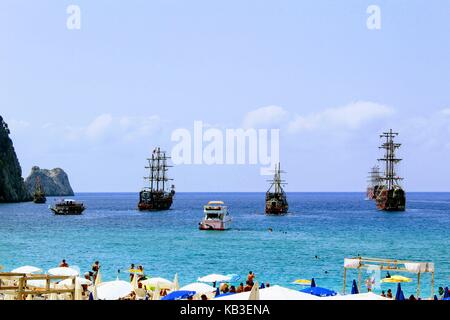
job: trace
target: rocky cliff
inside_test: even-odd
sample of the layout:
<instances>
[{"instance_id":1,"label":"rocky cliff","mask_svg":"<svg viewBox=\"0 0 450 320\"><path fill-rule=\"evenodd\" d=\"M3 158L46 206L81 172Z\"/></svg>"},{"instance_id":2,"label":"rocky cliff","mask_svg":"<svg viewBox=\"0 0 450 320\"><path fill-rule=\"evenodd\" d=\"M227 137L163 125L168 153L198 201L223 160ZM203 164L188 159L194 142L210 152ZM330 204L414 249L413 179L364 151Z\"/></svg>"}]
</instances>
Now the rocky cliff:
<instances>
[{"instance_id":1,"label":"rocky cliff","mask_svg":"<svg viewBox=\"0 0 450 320\"><path fill-rule=\"evenodd\" d=\"M28 189L30 193L33 193L35 188L36 182L36 178L39 177L46 196L73 196L74 193L70 185L68 177L64 170L57 168L51 170L45 169L41 169L36 166L32 168L30 175L27 178L25 182Z\"/></svg>"},{"instance_id":2,"label":"rocky cliff","mask_svg":"<svg viewBox=\"0 0 450 320\"><path fill-rule=\"evenodd\" d=\"M31 201L31 196L24 183L22 176L22 171L14 149L13 143L9 137L10 132L7 125L0 115L0 203L5 202L14 202Z\"/></svg>"}]
</instances>

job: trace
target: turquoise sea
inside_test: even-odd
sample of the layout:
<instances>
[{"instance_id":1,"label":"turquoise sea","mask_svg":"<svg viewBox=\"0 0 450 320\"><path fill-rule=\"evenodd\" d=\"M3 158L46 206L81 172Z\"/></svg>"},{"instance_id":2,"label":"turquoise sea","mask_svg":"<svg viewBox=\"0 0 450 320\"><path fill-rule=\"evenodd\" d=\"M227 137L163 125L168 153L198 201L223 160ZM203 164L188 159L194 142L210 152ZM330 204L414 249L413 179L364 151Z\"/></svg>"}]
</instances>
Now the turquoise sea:
<instances>
[{"instance_id":1,"label":"turquoise sea","mask_svg":"<svg viewBox=\"0 0 450 320\"><path fill-rule=\"evenodd\" d=\"M177 193L171 210L164 212L140 212L136 210L138 193L80 193L74 198L84 201L88 209L80 216L54 216L47 207L56 199L50 197L45 205L26 203L0 205L0 263L6 271L22 265L33 265L47 269L57 266L64 257L71 266L78 266L82 272L89 271L94 260L100 260L104 280L115 279L120 268L119 278L128 279L126 271L131 263L142 264L147 274L172 279L177 272L181 285L196 281L197 277L213 273L238 273L244 278L250 270L256 273L257 280L295 288L301 288L290 283L294 280L315 278L317 285L342 292L344 257L361 256L433 261L436 267L435 288L450 285L450 193L407 193L407 211L403 213L388 213L376 211L374 202L365 200L363 193L288 193L291 214L280 217L263 215L264 193ZM233 218L233 229L225 232L198 230L197 226L203 215L202 207L208 200L223 200L228 206ZM430 291L430 275L422 278L422 295L427 296ZM415 282L403 285L407 295L415 293ZM357 273L349 272L348 283L357 278ZM396 284L383 284L382 289L395 288Z\"/></svg>"}]
</instances>

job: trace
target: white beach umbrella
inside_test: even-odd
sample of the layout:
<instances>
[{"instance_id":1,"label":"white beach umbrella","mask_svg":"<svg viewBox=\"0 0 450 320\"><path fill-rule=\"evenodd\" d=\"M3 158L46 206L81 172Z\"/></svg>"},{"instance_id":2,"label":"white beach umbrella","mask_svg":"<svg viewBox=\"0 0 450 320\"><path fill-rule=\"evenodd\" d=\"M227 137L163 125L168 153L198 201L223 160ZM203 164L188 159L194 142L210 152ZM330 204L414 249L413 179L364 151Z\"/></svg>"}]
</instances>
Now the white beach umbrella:
<instances>
[{"instance_id":1,"label":"white beach umbrella","mask_svg":"<svg viewBox=\"0 0 450 320\"><path fill-rule=\"evenodd\" d=\"M304 293L294 290L276 285L263 289L259 289L259 300L318 300L323 299L316 296ZM217 298L217 300L250 300L250 292L244 292L242 293L228 295Z\"/></svg>"},{"instance_id":2,"label":"white beach umbrella","mask_svg":"<svg viewBox=\"0 0 450 320\"><path fill-rule=\"evenodd\" d=\"M187 285L180 288L179 287L179 291L195 291L197 295L198 294L205 294L215 292L216 290L217 289L212 286L208 285L204 283L200 283L199 282L195 283L192 283Z\"/></svg>"},{"instance_id":3,"label":"white beach umbrella","mask_svg":"<svg viewBox=\"0 0 450 320\"><path fill-rule=\"evenodd\" d=\"M76 277L76 283L78 283L80 285L91 285L92 283L92 281L88 279L80 277ZM59 286L65 286L69 287L72 286L72 279L69 278L59 282L58 285Z\"/></svg>"},{"instance_id":4,"label":"white beach umbrella","mask_svg":"<svg viewBox=\"0 0 450 320\"><path fill-rule=\"evenodd\" d=\"M81 283L79 283L78 278L76 280L75 287L74 300L83 300L82 294L82 290Z\"/></svg>"},{"instance_id":5,"label":"white beach umbrella","mask_svg":"<svg viewBox=\"0 0 450 320\"><path fill-rule=\"evenodd\" d=\"M39 268L38 267L30 266L26 265L28 266L23 266L12 270L11 272L14 273L19 273L30 274L43 271Z\"/></svg>"},{"instance_id":6,"label":"white beach umbrella","mask_svg":"<svg viewBox=\"0 0 450 320\"><path fill-rule=\"evenodd\" d=\"M163 278L157 277L153 277L155 278L151 278L141 281L142 284L149 287L155 287L158 285L160 289L172 289L173 285L173 283L169 280Z\"/></svg>"},{"instance_id":7,"label":"white beach umbrella","mask_svg":"<svg viewBox=\"0 0 450 320\"><path fill-rule=\"evenodd\" d=\"M133 289L130 283L122 280L116 280L114 281L104 282L95 287L97 294L97 298L101 300L117 300L121 298L125 297L131 293Z\"/></svg>"},{"instance_id":8,"label":"white beach umbrella","mask_svg":"<svg viewBox=\"0 0 450 320\"><path fill-rule=\"evenodd\" d=\"M48 270L48 274L50 275L57 276L77 276L79 275L79 271L69 267L59 267L57 268L53 268Z\"/></svg>"},{"instance_id":9,"label":"white beach umbrella","mask_svg":"<svg viewBox=\"0 0 450 320\"><path fill-rule=\"evenodd\" d=\"M152 300L160 300L160 290L161 290L158 284L155 287L155 289L153 293Z\"/></svg>"},{"instance_id":10,"label":"white beach umbrella","mask_svg":"<svg viewBox=\"0 0 450 320\"><path fill-rule=\"evenodd\" d=\"M98 284L102 283L102 276L100 270L98 270L97 273L95 280L95 285L100 285Z\"/></svg>"},{"instance_id":11,"label":"white beach umbrella","mask_svg":"<svg viewBox=\"0 0 450 320\"><path fill-rule=\"evenodd\" d=\"M137 278L138 278L137 274L134 274L131 282L133 290L136 292L136 291L138 288L138 282Z\"/></svg>"},{"instance_id":12,"label":"white beach umbrella","mask_svg":"<svg viewBox=\"0 0 450 320\"><path fill-rule=\"evenodd\" d=\"M229 276L218 274L211 274L206 276L198 278L197 281L202 282L208 283L219 282L229 282L231 279L231 277Z\"/></svg>"},{"instance_id":13,"label":"white beach umbrella","mask_svg":"<svg viewBox=\"0 0 450 320\"><path fill-rule=\"evenodd\" d=\"M253 286L250 292L249 296L249 300L260 300L259 289L259 285L257 281L256 281Z\"/></svg>"},{"instance_id":14,"label":"white beach umbrella","mask_svg":"<svg viewBox=\"0 0 450 320\"><path fill-rule=\"evenodd\" d=\"M179 290L179 286L178 273L176 273L173 281L173 290Z\"/></svg>"}]
</instances>

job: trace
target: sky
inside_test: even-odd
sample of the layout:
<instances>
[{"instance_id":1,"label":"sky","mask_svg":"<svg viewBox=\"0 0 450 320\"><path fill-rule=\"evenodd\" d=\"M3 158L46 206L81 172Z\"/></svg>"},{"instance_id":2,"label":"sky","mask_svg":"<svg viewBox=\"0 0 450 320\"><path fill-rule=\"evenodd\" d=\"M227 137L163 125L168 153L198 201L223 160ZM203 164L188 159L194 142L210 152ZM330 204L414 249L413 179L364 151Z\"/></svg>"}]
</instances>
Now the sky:
<instances>
[{"instance_id":1,"label":"sky","mask_svg":"<svg viewBox=\"0 0 450 320\"><path fill-rule=\"evenodd\" d=\"M400 133L397 140L403 144L397 155L403 159L398 169L406 191L450 191L450 2L445 0L425 1L376 1L216 0L87 1L3 0L0 4L0 113L9 124L11 135L25 178L35 164L43 168L61 167L67 172L75 192L137 192L144 184L146 159L155 146L160 146L170 154L176 144L171 138L174 131L183 128L193 133L194 121L202 121L206 127L220 130L244 128L280 129L280 160L287 182L286 191L365 191L367 173L381 155L379 134L391 128ZM260 164L178 164L169 171L178 192L211 191L267 191L268 177L260 174ZM368 27L374 13L367 8L372 5L379 7L378 28ZM74 20L73 11L66 11L71 4L80 8L80 20ZM68 29L68 20L80 22L80 29Z\"/></svg>"}]
</instances>

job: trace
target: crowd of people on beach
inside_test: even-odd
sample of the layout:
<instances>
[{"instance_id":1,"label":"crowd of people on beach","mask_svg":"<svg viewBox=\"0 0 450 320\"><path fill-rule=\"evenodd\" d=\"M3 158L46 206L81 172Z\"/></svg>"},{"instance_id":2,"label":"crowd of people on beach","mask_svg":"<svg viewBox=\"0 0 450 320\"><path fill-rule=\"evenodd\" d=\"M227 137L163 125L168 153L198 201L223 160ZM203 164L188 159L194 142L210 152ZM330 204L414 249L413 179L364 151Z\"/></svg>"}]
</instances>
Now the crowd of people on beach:
<instances>
[{"instance_id":1,"label":"crowd of people on beach","mask_svg":"<svg viewBox=\"0 0 450 320\"><path fill-rule=\"evenodd\" d=\"M174 279L173 283L168 281L165 286L154 285L152 281L144 281L151 278L145 274L143 265L136 265L132 263L129 268L124 272L129 274L129 281L133 286L133 291L127 296L120 299L123 300L135 300L139 299L146 300L151 300L157 294L159 300L175 290L179 286L174 284L179 282ZM217 282L212 282L211 292L197 295L195 299L207 300L213 299L219 295L223 295L236 294L246 292L250 292L256 284L256 274L249 270L245 282L241 282L237 285L240 276L236 276L232 281L222 282L217 286ZM82 299L97 299L93 297L96 286L102 282L100 273L101 265L97 259L92 265L90 270L82 274L87 281L80 281ZM439 287L438 294L433 299L440 300L449 296L448 288ZM367 288L367 292L371 292L375 283L374 277L368 277L365 282ZM382 290L380 296L389 299L394 299L393 293L391 289ZM69 264L65 258L59 264L59 268L70 268ZM258 285L260 289L270 287L270 283L260 282ZM422 300L411 294L407 300ZM385 278L392 278L388 271ZM187 298L189 301L194 299L192 296Z\"/></svg>"}]
</instances>

